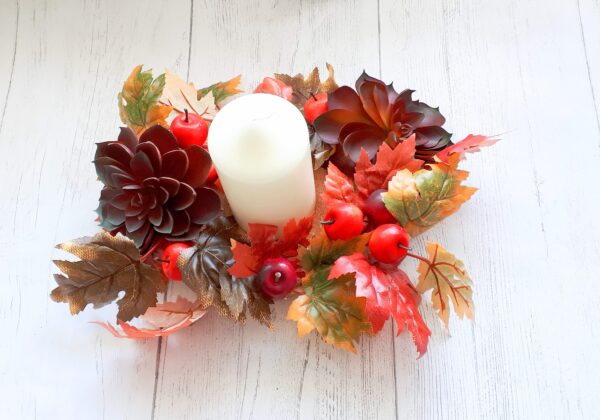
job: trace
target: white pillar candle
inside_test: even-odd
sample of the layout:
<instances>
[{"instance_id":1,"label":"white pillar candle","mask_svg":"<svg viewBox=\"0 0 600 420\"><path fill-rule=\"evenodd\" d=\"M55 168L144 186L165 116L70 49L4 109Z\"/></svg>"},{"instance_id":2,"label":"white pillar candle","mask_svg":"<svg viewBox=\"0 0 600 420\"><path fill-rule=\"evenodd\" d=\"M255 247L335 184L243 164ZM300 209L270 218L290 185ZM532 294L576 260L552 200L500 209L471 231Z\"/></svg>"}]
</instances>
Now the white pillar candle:
<instances>
[{"instance_id":1,"label":"white pillar candle","mask_svg":"<svg viewBox=\"0 0 600 420\"><path fill-rule=\"evenodd\" d=\"M249 223L258 223L282 226L291 218L298 219L312 214L315 204L315 189L308 130L304 117L294 105L280 97L268 94L249 94L234 100L223 107L215 117L209 129L208 146L215 167L234 216L242 228L247 229Z\"/></svg>"}]
</instances>

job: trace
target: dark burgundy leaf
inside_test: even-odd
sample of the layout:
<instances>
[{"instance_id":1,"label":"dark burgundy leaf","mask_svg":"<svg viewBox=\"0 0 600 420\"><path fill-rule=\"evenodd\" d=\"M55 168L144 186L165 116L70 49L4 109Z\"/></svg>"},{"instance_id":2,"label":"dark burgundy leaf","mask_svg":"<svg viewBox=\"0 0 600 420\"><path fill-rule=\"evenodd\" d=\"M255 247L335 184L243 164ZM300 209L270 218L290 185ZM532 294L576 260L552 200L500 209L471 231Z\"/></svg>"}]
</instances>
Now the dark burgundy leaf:
<instances>
[{"instance_id":1,"label":"dark burgundy leaf","mask_svg":"<svg viewBox=\"0 0 600 420\"><path fill-rule=\"evenodd\" d=\"M175 197L171 199L170 205L172 209L177 210L183 210L191 206L194 202L196 198L196 193L194 189L185 183L181 183L179 191Z\"/></svg>"},{"instance_id":2,"label":"dark burgundy leaf","mask_svg":"<svg viewBox=\"0 0 600 420\"><path fill-rule=\"evenodd\" d=\"M197 196L193 205L187 209L190 215L192 223L199 224L204 224L214 219L221 211L221 203L219 195L213 190L209 188L200 188L196 189Z\"/></svg>"},{"instance_id":3,"label":"dark burgundy leaf","mask_svg":"<svg viewBox=\"0 0 600 420\"><path fill-rule=\"evenodd\" d=\"M211 168L212 161L208 152L200 146L192 145L185 150L186 153L189 160L189 165L188 170L184 177L183 181L188 184L193 188L197 188L202 186L205 183Z\"/></svg>"},{"instance_id":4,"label":"dark burgundy leaf","mask_svg":"<svg viewBox=\"0 0 600 420\"><path fill-rule=\"evenodd\" d=\"M161 177L168 177L176 179L182 179L188 170L189 163L187 154L182 150L174 150L163 155L162 160Z\"/></svg>"}]
</instances>

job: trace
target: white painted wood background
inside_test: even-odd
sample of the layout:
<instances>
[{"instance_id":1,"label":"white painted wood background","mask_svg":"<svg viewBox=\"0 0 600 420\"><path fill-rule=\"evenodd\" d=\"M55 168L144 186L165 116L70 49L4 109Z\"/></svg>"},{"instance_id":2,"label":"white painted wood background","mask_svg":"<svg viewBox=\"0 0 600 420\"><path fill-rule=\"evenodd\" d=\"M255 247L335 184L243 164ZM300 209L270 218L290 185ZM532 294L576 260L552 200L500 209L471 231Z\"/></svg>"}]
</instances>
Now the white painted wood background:
<instances>
[{"instance_id":1,"label":"white painted wood background","mask_svg":"<svg viewBox=\"0 0 600 420\"><path fill-rule=\"evenodd\" d=\"M279 0L103 1L77 0L0 0L0 409L2 419L355 419L600 418L600 197L600 3L596 0ZM159 342L118 340L87 322L100 316L90 310L73 319L66 306L51 303L53 244L96 231L94 210L100 187L91 164L95 142L115 138L119 124L115 95L131 68L141 62L157 70L168 67L201 86L242 72L247 89L272 72L305 72L327 61L335 65L339 82L352 83L363 69L400 87L417 88L417 97L441 108L457 138L472 133L502 134L504 141L480 154L469 157L470 183L481 190L459 213L424 235L417 243L422 253L424 239L437 240L464 260L475 282L476 320L472 323L451 319L450 333L446 333L427 304L422 308L433 334L427 354L418 361L408 335L395 338L390 324L376 337L362 341L356 356L334 349L313 336L300 341L280 306L275 334L252 322L243 328L210 313L191 328Z\"/></svg>"}]
</instances>

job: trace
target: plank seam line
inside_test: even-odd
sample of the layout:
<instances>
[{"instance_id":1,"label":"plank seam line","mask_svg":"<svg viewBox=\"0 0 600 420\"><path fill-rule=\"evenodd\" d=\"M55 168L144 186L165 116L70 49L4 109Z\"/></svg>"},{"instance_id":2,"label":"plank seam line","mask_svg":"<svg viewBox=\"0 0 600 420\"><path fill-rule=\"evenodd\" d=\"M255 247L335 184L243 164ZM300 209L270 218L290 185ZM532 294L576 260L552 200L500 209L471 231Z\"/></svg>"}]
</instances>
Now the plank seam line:
<instances>
[{"instance_id":1,"label":"plank seam line","mask_svg":"<svg viewBox=\"0 0 600 420\"><path fill-rule=\"evenodd\" d=\"M2 115L0 119L0 133L1 133L3 126L4 119L7 107L9 97L11 90L14 71L18 41L18 36L19 20L20 10L19 1L17 0L16 5L17 7L15 31L15 37L13 53L11 67L10 76L6 94L5 98L5 102L3 108Z\"/></svg>"},{"instance_id":2,"label":"plank seam line","mask_svg":"<svg viewBox=\"0 0 600 420\"><path fill-rule=\"evenodd\" d=\"M600 133L600 122L598 108L594 88L591 77L591 73L588 56L587 47L583 26L581 13L580 0L576 0L577 5L579 22L581 38L583 46L586 68L587 72L588 80L590 87L591 94L594 107L596 123L598 130L599 135ZM598 145L600 146L600 142Z\"/></svg>"}]
</instances>

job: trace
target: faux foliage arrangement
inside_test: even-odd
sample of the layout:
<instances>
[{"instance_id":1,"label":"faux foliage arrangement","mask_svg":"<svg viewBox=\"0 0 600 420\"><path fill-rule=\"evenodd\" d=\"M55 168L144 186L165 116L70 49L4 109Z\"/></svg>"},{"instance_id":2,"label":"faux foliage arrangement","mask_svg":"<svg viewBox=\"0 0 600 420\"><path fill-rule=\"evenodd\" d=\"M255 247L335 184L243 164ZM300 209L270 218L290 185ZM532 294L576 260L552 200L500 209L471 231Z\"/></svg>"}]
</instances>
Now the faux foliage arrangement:
<instances>
[{"instance_id":1,"label":"faux foliage arrangement","mask_svg":"<svg viewBox=\"0 0 600 420\"><path fill-rule=\"evenodd\" d=\"M419 311L422 295L430 292L431 305L447 328L451 309L460 317L473 318L472 283L462 262L438 244L427 242L425 257L411 253L410 240L457 211L476 190L463 184L469 174L458 167L465 154L496 142L486 136L470 135L456 143L444 128L445 119L439 110L413 98L413 90L398 91L363 72L353 87L337 85L331 65L327 65L328 77L322 82L317 67L306 76L278 74L265 78L255 91L282 96L297 106L307 120L319 199L314 216L288 222L282 230L270 225L251 224L245 233L232 217L205 143L211 121L231 97L239 94L240 76L199 89L168 71L155 78L140 66L134 68L118 96L119 113L124 124L116 140L98 143L93 165L102 184L97 212L102 230L95 235L61 243L57 247L78 257L77 261L54 261L61 273L54 275L58 285L50 294L54 301L68 303L72 315L91 305L95 308L117 301L116 325L99 323L117 337L144 338L168 335L197 321L210 308L240 323L251 317L270 328L273 319L272 300L290 298L287 319L295 321L301 337L315 330L327 342L353 352L362 334L377 334L391 316L396 322L398 335L408 329L420 356L426 352L430 332ZM181 281L196 294L195 302L181 297L159 303L170 281ZM404 273L401 262L407 257L419 259L415 283ZM144 327L130 323L135 317L145 322Z\"/></svg>"}]
</instances>

